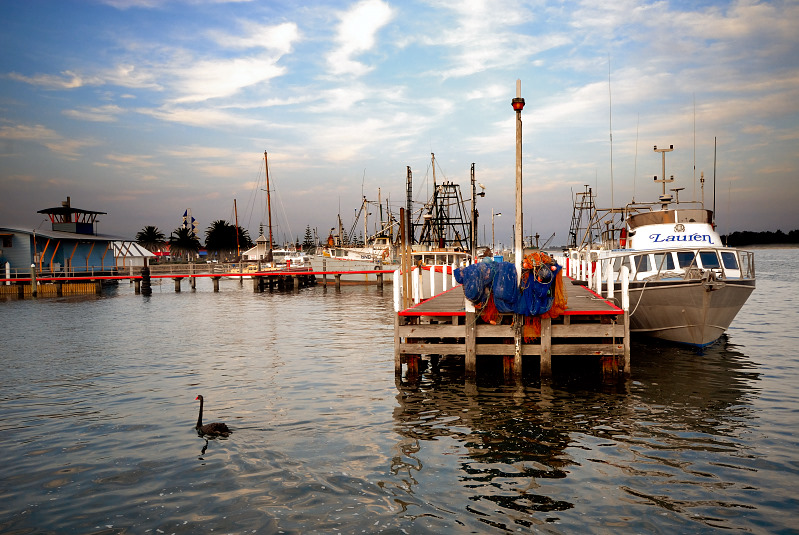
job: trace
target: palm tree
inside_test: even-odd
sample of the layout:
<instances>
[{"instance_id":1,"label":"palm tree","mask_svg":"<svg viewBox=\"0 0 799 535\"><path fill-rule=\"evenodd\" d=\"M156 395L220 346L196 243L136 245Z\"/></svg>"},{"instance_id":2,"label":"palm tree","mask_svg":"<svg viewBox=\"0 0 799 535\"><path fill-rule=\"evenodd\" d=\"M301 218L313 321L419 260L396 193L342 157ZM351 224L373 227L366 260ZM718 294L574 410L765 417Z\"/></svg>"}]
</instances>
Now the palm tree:
<instances>
[{"instance_id":1,"label":"palm tree","mask_svg":"<svg viewBox=\"0 0 799 535\"><path fill-rule=\"evenodd\" d=\"M177 257L179 258L185 256L187 261L190 256L196 256L201 246L200 241L190 228L178 227L172 233L169 238L170 254L173 258Z\"/></svg>"},{"instance_id":2,"label":"palm tree","mask_svg":"<svg viewBox=\"0 0 799 535\"><path fill-rule=\"evenodd\" d=\"M205 233L206 237L205 242L206 249L220 260L225 261L232 251L236 252L236 238L234 226L223 220L216 220L207 228Z\"/></svg>"},{"instance_id":3,"label":"palm tree","mask_svg":"<svg viewBox=\"0 0 799 535\"><path fill-rule=\"evenodd\" d=\"M238 227L238 243L236 237L237 231L237 227L224 220L216 220L206 229L206 237L205 244L207 250L215 255L221 260L227 260L234 256L237 256L237 246L239 252L251 248L253 244L248 232L240 227Z\"/></svg>"},{"instance_id":4,"label":"palm tree","mask_svg":"<svg viewBox=\"0 0 799 535\"><path fill-rule=\"evenodd\" d=\"M156 226L146 226L136 234L136 242L152 253L153 252L160 251L166 243L166 238L163 232L161 232Z\"/></svg>"}]
</instances>

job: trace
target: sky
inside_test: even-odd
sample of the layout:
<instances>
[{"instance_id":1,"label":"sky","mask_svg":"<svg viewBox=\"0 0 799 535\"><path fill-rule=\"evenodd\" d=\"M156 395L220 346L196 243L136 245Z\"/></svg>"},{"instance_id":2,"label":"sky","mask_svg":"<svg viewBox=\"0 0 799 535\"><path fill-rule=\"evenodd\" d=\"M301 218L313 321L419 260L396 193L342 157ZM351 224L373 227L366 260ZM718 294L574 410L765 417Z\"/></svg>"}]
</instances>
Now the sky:
<instances>
[{"instance_id":1,"label":"sky","mask_svg":"<svg viewBox=\"0 0 799 535\"><path fill-rule=\"evenodd\" d=\"M468 206L471 198L470 167L487 194L477 198L479 243L496 243L512 244L516 181L516 117L510 103L521 80L523 139L523 235L566 244L574 195L590 185L601 208L657 199L662 158L652 147L674 145L666 160L666 174L676 178L667 188L681 187L680 200L701 200L716 213L720 232L799 229L799 1L639 1L376 0L301 2L249 0L0 0L0 227L50 228L38 210L58 206L69 196L73 207L101 211L97 231L132 240L144 226L155 226L167 235L180 226L186 209L196 219L201 240L214 220L237 221L255 239L267 221L264 151L268 162L274 240L302 240L307 227L324 239L339 217L348 231L364 197L396 213L405 205L407 168L412 169L415 209L429 198L433 181L458 183ZM370 205L370 226L377 219L377 205Z\"/></svg>"}]
</instances>

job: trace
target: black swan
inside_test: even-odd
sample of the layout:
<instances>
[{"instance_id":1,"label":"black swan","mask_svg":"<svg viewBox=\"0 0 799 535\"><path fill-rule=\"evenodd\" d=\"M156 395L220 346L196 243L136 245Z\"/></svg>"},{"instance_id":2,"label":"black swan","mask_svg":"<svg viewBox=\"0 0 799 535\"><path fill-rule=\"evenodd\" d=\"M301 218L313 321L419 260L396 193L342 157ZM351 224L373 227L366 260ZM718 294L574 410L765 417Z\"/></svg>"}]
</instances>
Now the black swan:
<instances>
[{"instance_id":1,"label":"black swan","mask_svg":"<svg viewBox=\"0 0 799 535\"><path fill-rule=\"evenodd\" d=\"M219 422L215 422L203 425L202 421L203 411L203 395L199 395L194 399L200 401L199 415L196 426L197 433L201 435L218 436L225 437L229 436L232 432L225 423Z\"/></svg>"}]
</instances>

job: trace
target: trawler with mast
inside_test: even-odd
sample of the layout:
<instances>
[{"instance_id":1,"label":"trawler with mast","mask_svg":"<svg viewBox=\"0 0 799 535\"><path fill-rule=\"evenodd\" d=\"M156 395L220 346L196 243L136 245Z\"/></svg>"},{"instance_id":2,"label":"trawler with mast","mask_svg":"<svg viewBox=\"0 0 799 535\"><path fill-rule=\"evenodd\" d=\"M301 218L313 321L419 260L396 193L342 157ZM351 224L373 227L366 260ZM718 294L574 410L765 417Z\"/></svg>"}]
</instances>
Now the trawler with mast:
<instances>
[{"instance_id":1,"label":"trawler with mast","mask_svg":"<svg viewBox=\"0 0 799 535\"><path fill-rule=\"evenodd\" d=\"M704 201L680 201L679 192L685 188L674 188L667 194L666 185L675 179L666 177L666 154L674 149L672 144L667 148L653 147L662 157L662 175L654 181L662 185L660 197L654 202L632 202L621 208L600 209L596 207L594 194L589 186L575 196L568 255L568 270L571 275L601 293L612 295L614 286L619 285L624 267L629 274L630 329L632 333L699 347L703 347L713 343L726 331L755 287L755 266L752 252L724 246L716 227L713 211L705 208Z\"/></svg>"}]
</instances>

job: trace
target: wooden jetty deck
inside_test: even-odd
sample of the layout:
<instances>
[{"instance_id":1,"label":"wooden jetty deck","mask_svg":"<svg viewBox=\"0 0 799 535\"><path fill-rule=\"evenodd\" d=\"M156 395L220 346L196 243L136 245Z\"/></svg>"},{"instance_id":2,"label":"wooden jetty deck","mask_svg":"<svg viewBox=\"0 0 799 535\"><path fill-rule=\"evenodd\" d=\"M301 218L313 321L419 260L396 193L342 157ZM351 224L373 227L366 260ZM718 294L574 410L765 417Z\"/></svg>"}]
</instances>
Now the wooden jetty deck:
<instances>
[{"instance_id":1,"label":"wooden jetty deck","mask_svg":"<svg viewBox=\"0 0 799 535\"><path fill-rule=\"evenodd\" d=\"M516 355L517 332L513 324L513 314L500 315L500 320L493 324L485 323L464 296L462 286L456 286L409 308L397 311L395 322L395 372L399 379L403 373L403 364L407 375L417 374L419 359L426 357L434 361L441 356L462 356L465 360L465 372L467 380L476 378L478 358L502 358L506 372L520 377L522 361ZM540 336L529 342L520 341L520 354L527 362L539 360L541 376L550 376L552 372L552 356L570 355L599 357L604 373L630 373L629 325L627 313L621 308L582 285L574 284L564 276L564 288L567 294L568 308L564 314L554 319L540 318Z\"/></svg>"}]
</instances>

